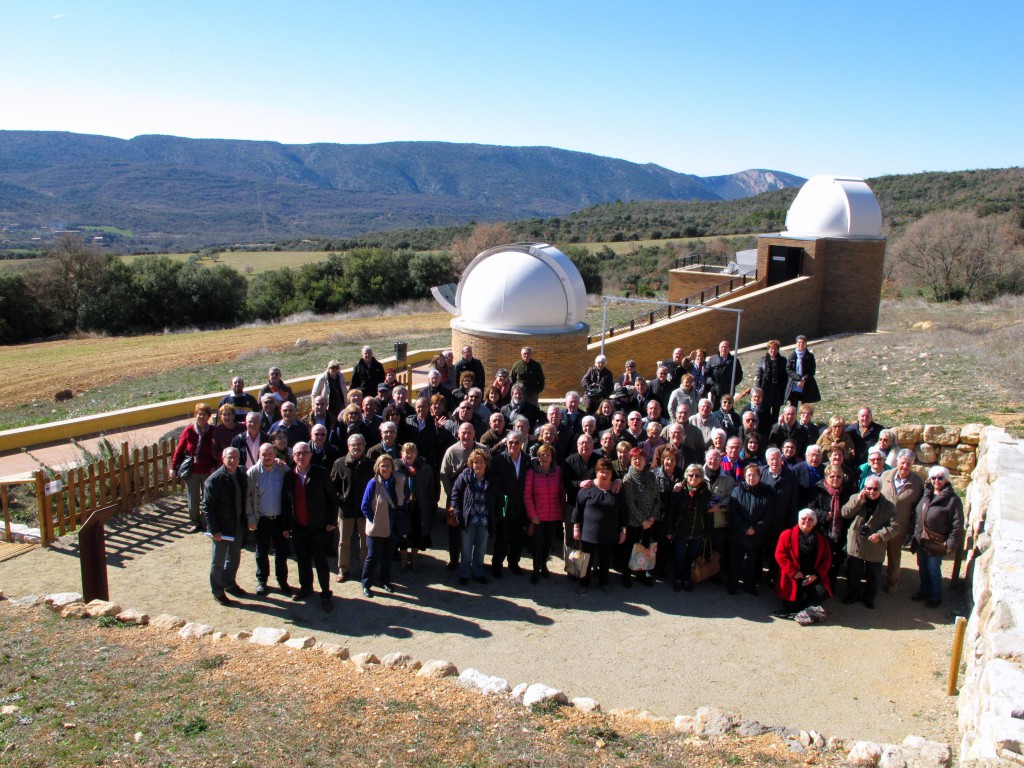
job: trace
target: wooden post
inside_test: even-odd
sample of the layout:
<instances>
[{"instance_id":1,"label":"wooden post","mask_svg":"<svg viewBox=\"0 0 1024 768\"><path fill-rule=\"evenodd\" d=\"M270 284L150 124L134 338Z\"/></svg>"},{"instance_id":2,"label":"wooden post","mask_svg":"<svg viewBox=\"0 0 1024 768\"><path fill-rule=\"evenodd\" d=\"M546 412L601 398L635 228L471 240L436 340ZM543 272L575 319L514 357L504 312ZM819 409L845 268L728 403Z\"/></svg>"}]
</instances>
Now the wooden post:
<instances>
[{"instance_id":1,"label":"wooden post","mask_svg":"<svg viewBox=\"0 0 1024 768\"><path fill-rule=\"evenodd\" d=\"M951 696L956 695L960 661L962 655L964 638L967 622L965 617L957 616L954 632L954 639L950 663L946 693L947 696Z\"/></svg>"},{"instance_id":2,"label":"wooden post","mask_svg":"<svg viewBox=\"0 0 1024 768\"><path fill-rule=\"evenodd\" d=\"M54 538L52 532L52 521L49 511L49 505L45 490L45 477L42 469L35 471L36 483L36 493L40 534L40 541L42 546L47 547L53 542Z\"/></svg>"},{"instance_id":3,"label":"wooden post","mask_svg":"<svg viewBox=\"0 0 1024 768\"><path fill-rule=\"evenodd\" d=\"M120 505L116 503L99 508L92 514L79 531L79 539L80 561L82 577L83 597L86 602L96 599L109 600L105 553L105 523L119 512Z\"/></svg>"},{"instance_id":4,"label":"wooden post","mask_svg":"<svg viewBox=\"0 0 1024 768\"><path fill-rule=\"evenodd\" d=\"M127 513L131 511L132 505L132 490L128 475L129 453L129 443L127 441L122 442L120 455L118 459L118 492L116 497L120 502L122 512Z\"/></svg>"}]
</instances>

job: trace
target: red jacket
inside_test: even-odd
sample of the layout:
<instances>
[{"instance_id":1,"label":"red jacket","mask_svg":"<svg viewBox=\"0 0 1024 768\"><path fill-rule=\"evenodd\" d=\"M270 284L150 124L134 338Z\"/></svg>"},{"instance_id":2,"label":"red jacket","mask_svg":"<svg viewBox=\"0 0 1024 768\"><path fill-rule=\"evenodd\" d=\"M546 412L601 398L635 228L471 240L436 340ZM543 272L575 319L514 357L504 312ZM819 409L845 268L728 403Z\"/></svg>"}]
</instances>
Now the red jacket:
<instances>
[{"instance_id":1,"label":"red jacket","mask_svg":"<svg viewBox=\"0 0 1024 768\"><path fill-rule=\"evenodd\" d=\"M172 468L176 470L186 456L196 456L192 465L192 474L209 474L214 470L213 449L213 427L208 426L200 445L198 432L194 422L185 427L180 436L179 441L172 459ZM199 449L198 456L196 454L197 444Z\"/></svg>"},{"instance_id":2,"label":"red jacket","mask_svg":"<svg viewBox=\"0 0 1024 768\"><path fill-rule=\"evenodd\" d=\"M542 522L562 521L567 497L562 478L562 469L556 465L550 473L544 474L535 471L531 468L526 472L525 503L528 517L532 520L536 518Z\"/></svg>"},{"instance_id":3,"label":"red jacket","mask_svg":"<svg viewBox=\"0 0 1024 768\"><path fill-rule=\"evenodd\" d=\"M799 557L799 528L796 526L783 532L779 538L775 554L776 559L780 567L780 575L776 589L777 596L786 601L796 601L798 596L798 584L794 577L800 570ZM814 531L818 546L814 572L831 597L833 591L829 576L829 570L832 560L831 550L828 541L820 531Z\"/></svg>"}]
</instances>

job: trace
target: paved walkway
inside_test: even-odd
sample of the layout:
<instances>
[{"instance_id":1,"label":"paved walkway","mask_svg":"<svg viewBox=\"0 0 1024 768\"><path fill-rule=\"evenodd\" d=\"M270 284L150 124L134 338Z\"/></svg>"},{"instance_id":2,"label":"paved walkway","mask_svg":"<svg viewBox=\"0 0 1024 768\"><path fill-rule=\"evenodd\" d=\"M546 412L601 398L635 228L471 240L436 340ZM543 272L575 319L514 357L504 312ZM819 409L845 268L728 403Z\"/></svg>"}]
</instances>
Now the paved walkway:
<instances>
[{"instance_id":1,"label":"paved walkway","mask_svg":"<svg viewBox=\"0 0 1024 768\"><path fill-rule=\"evenodd\" d=\"M463 588L444 567L444 553L434 550L417 573L396 573L397 596L363 599L357 583L331 584L337 597L335 613L323 614L317 600L298 605L276 594L242 601L244 607L224 608L211 600L208 581L209 543L204 537L187 535L183 500L173 499L112 524L107 540L111 597L120 604L156 614L168 612L230 632L273 625L379 655L400 650L422 660L441 658L518 682L545 682L574 695L592 695L606 708L632 706L671 716L710 704L771 724L818 730L825 734L898 742L911 733L949 743L956 742L954 699L944 696L954 612L964 610L957 597L936 611L908 599L919 581L907 561L899 594L880 596L877 610L831 601L829 622L808 628L770 616L777 605L764 588L762 597L728 596L722 587L700 584L693 593L676 593L660 582L651 590L638 585L627 591L615 584L607 595L596 589L583 598L561 573L561 560L551 559L552 578L532 587L526 578L508 575L502 580ZM37 550L0 565L0 587L9 597L81 589L76 538L68 537L50 550ZM255 589L253 555L245 551L238 580L245 589Z\"/></svg>"}]
</instances>

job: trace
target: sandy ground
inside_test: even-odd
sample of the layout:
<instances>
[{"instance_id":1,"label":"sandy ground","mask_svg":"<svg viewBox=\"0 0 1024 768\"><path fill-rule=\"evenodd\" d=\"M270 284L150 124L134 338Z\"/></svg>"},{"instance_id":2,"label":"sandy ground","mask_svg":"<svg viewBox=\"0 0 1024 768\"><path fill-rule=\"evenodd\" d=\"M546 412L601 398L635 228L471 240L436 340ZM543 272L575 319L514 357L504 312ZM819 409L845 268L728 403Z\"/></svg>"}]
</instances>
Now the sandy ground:
<instances>
[{"instance_id":1,"label":"sandy ground","mask_svg":"<svg viewBox=\"0 0 1024 768\"><path fill-rule=\"evenodd\" d=\"M526 578L506 573L504 580L463 588L444 567L447 555L434 549L415 573L396 573L397 596L363 599L358 583L333 584L337 610L323 614L317 600L298 605L278 595L242 600L243 607L225 608L211 600L208 583L209 541L187 533L183 499L174 499L108 525L107 552L111 599L155 615L166 611L231 632L261 626L284 626L294 633L346 645L352 653L404 651L421 660L441 658L518 682L545 682L569 693L594 697L605 707L639 707L664 715L691 713L699 706L717 706L769 724L820 730L823 734L897 742L912 733L955 744L955 700L944 696L954 613L963 613L962 598L950 594L941 609L930 610L908 599L918 585L916 570L905 556L902 585L898 595L879 595L877 611L831 601L829 622L808 628L769 616L778 605L763 587L761 597L728 596L722 587L703 583L692 593L674 593L664 584L626 591L614 582L610 592L578 596L574 585L561 575L561 560L551 560L552 578L532 587ZM82 590L76 537L70 536L49 550L37 550L0 564L0 587L8 596ZM251 549L244 552L238 582L251 591L256 587Z\"/></svg>"}]
</instances>

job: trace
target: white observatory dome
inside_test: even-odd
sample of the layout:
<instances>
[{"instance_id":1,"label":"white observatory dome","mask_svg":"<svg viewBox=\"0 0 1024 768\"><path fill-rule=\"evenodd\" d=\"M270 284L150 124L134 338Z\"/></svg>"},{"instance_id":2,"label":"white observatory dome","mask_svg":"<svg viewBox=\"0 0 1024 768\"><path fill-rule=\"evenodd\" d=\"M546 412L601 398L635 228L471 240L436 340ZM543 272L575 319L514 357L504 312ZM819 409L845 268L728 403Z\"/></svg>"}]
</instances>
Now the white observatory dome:
<instances>
[{"instance_id":1,"label":"white observatory dome","mask_svg":"<svg viewBox=\"0 0 1024 768\"><path fill-rule=\"evenodd\" d=\"M877 237L881 235L882 218L880 208L872 191L863 179L819 175L811 178L802 187L787 213L785 235L805 237Z\"/></svg>"},{"instance_id":2,"label":"white observatory dome","mask_svg":"<svg viewBox=\"0 0 1024 768\"><path fill-rule=\"evenodd\" d=\"M547 244L517 243L491 248L477 255L465 270L458 286L455 301L460 316L453 324L474 330L532 333L563 332L581 327L586 311L586 291L579 270L564 253Z\"/></svg>"}]
</instances>

